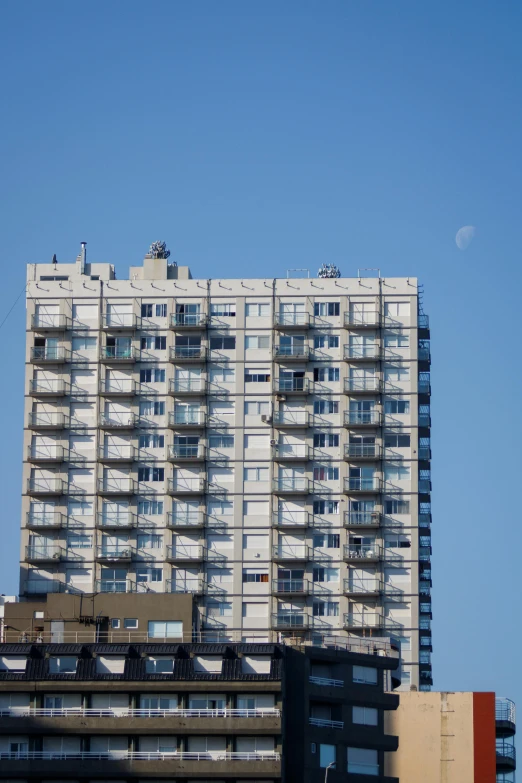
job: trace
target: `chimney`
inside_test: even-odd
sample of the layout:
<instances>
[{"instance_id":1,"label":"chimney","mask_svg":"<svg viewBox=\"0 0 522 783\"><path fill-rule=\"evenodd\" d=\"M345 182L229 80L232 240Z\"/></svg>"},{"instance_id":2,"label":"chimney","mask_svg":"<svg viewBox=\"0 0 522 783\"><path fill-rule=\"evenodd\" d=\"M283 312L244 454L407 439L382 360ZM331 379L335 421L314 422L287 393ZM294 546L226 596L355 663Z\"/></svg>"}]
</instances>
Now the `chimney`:
<instances>
[{"instance_id":1,"label":"chimney","mask_svg":"<svg viewBox=\"0 0 522 783\"><path fill-rule=\"evenodd\" d=\"M81 255L80 253L81 261L80 268L81 274L85 274L86 258L86 242L81 242Z\"/></svg>"}]
</instances>

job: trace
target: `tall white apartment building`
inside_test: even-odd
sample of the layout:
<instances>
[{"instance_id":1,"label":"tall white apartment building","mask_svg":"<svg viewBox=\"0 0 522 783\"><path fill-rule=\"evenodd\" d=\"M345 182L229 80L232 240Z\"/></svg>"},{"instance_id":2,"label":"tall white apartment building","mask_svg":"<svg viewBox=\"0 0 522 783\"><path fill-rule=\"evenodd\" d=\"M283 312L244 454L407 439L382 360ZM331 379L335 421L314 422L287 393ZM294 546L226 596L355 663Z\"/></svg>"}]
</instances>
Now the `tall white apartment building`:
<instances>
[{"instance_id":1,"label":"tall white apartment building","mask_svg":"<svg viewBox=\"0 0 522 783\"><path fill-rule=\"evenodd\" d=\"M401 648L403 688L431 686L430 463L430 356L428 319L420 312L418 283L415 278L192 279L189 269L168 264L161 251L147 255L142 266L130 268L129 280L117 280L111 264L89 264L84 245L76 263L32 264L28 267L21 599L57 592L136 592L191 592L195 597L197 630L203 640L277 641L289 637L322 643L352 636L370 638L392 637Z\"/></svg>"}]
</instances>

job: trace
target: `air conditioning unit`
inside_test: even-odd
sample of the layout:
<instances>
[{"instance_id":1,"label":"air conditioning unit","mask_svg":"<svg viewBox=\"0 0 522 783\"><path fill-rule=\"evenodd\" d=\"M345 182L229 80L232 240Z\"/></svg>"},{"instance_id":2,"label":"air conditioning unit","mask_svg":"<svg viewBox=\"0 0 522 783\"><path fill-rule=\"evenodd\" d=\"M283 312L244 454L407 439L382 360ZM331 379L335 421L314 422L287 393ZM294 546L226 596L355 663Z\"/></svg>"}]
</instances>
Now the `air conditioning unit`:
<instances>
[{"instance_id":1,"label":"air conditioning unit","mask_svg":"<svg viewBox=\"0 0 522 783\"><path fill-rule=\"evenodd\" d=\"M268 419L268 416L266 414L262 414L264 415L261 415L261 421L266 423Z\"/></svg>"},{"instance_id":2,"label":"air conditioning unit","mask_svg":"<svg viewBox=\"0 0 522 783\"><path fill-rule=\"evenodd\" d=\"M277 443L278 442L274 439L270 440L270 446L275 446Z\"/></svg>"},{"instance_id":3,"label":"air conditioning unit","mask_svg":"<svg viewBox=\"0 0 522 783\"><path fill-rule=\"evenodd\" d=\"M286 396L281 394L277 394L279 395L276 395L276 400L279 401L284 401L286 400Z\"/></svg>"}]
</instances>

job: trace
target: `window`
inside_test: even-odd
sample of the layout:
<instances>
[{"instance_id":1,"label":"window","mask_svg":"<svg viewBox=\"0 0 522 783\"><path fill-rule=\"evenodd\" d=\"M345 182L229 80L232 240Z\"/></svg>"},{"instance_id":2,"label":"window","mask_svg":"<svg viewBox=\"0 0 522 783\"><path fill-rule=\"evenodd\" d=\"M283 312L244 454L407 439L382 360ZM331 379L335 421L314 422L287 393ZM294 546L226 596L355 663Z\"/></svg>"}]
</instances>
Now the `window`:
<instances>
[{"instance_id":1,"label":"window","mask_svg":"<svg viewBox=\"0 0 522 783\"><path fill-rule=\"evenodd\" d=\"M163 501L153 500L138 500L138 514L143 515L163 515L164 511L164 505Z\"/></svg>"},{"instance_id":2,"label":"window","mask_svg":"<svg viewBox=\"0 0 522 783\"><path fill-rule=\"evenodd\" d=\"M174 660L172 657L160 656L149 656L145 662L145 670L147 674L172 674L174 667Z\"/></svg>"},{"instance_id":3,"label":"window","mask_svg":"<svg viewBox=\"0 0 522 783\"><path fill-rule=\"evenodd\" d=\"M269 540L268 535L264 534L243 534L243 549L253 549L257 550L262 549L268 549L269 545Z\"/></svg>"},{"instance_id":4,"label":"window","mask_svg":"<svg viewBox=\"0 0 522 783\"><path fill-rule=\"evenodd\" d=\"M234 435L210 435L208 439L208 444L210 449L231 448L234 446Z\"/></svg>"},{"instance_id":5,"label":"window","mask_svg":"<svg viewBox=\"0 0 522 783\"><path fill-rule=\"evenodd\" d=\"M246 317L270 317L270 303L246 303Z\"/></svg>"},{"instance_id":6,"label":"window","mask_svg":"<svg viewBox=\"0 0 522 783\"><path fill-rule=\"evenodd\" d=\"M150 448L164 448L164 435L161 435L149 433L143 433L139 435L139 449Z\"/></svg>"},{"instance_id":7,"label":"window","mask_svg":"<svg viewBox=\"0 0 522 783\"><path fill-rule=\"evenodd\" d=\"M335 414L339 412L339 402L334 400L314 400L314 414Z\"/></svg>"},{"instance_id":8,"label":"window","mask_svg":"<svg viewBox=\"0 0 522 783\"><path fill-rule=\"evenodd\" d=\"M207 615L210 617L232 617L232 604L221 601L207 601Z\"/></svg>"},{"instance_id":9,"label":"window","mask_svg":"<svg viewBox=\"0 0 522 783\"><path fill-rule=\"evenodd\" d=\"M163 569L151 567L152 568L137 568L136 575L136 581L139 583L143 583L154 582L158 583L163 581Z\"/></svg>"},{"instance_id":10,"label":"window","mask_svg":"<svg viewBox=\"0 0 522 783\"><path fill-rule=\"evenodd\" d=\"M401 302L384 302L384 316L408 316L410 311L410 304L406 300Z\"/></svg>"},{"instance_id":11,"label":"window","mask_svg":"<svg viewBox=\"0 0 522 783\"><path fill-rule=\"evenodd\" d=\"M339 515L339 501L333 500L313 500L313 513L321 515L324 514L332 514Z\"/></svg>"},{"instance_id":12,"label":"window","mask_svg":"<svg viewBox=\"0 0 522 783\"><path fill-rule=\"evenodd\" d=\"M316 334L314 337L314 348L318 349L321 348L339 348L339 335L323 334Z\"/></svg>"},{"instance_id":13,"label":"window","mask_svg":"<svg viewBox=\"0 0 522 783\"><path fill-rule=\"evenodd\" d=\"M165 402L163 401L144 400L140 402L139 412L141 416L160 415L165 415Z\"/></svg>"},{"instance_id":14,"label":"window","mask_svg":"<svg viewBox=\"0 0 522 783\"><path fill-rule=\"evenodd\" d=\"M339 480L339 468L334 466L314 466L313 471L313 478L315 481L334 480Z\"/></svg>"},{"instance_id":15,"label":"window","mask_svg":"<svg viewBox=\"0 0 522 783\"><path fill-rule=\"evenodd\" d=\"M269 335L245 335L245 349L268 349L270 344L270 340Z\"/></svg>"},{"instance_id":16,"label":"window","mask_svg":"<svg viewBox=\"0 0 522 783\"><path fill-rule=\"evenodd\" d=\"M322 617L339 617L339 603L334 601L313 601L313 616Z\"/></svg>"},{"instance_id":17,"label":"window","mask_svg":"<svg viewBox=\"0 0 522 783\"><path fill-rule=\"evenodd\" d=\"M330 764L334 764L336 761L336 746L334 745L321 743L319 746L319 764L320 768L327 768Z\"/></svg>"},{"instance_id":18,"label":"window","mask_svg":"<svg viewBox=\"0 0 522 783\"><path fill-rule=\"evenodd\" d=\"M313 444L315 448L328 447L339 447L339 435L335 433L314 433L313 440Z\"/></svg>"},{"instance_id":19,"label":"window","mask_svg":"<svg viewBox=\"0 0 522 783\"><path fill-rule=\"evenodd\" d=\"M269 656L257 655L244 655L241 659L241 669L243 674L270 674L271 670L271 659Z\"/></svg>"},{"instance_id":20,"label":"window","mask_svg":"<svg viewBox=\"0 0 522 783\"><path fill-rule=\"evenodd\" d=\"M156 304L155 307L155 316L158 317L166 317L167 313L167 306L166 302L161 304Z\"/></svg>"},{"instance_id":21,"label":"window","mask_svg":"<svg viewBox=\"0 0 522 783\"><path fill-rule=\"evenodd\" d=\"M339 316L340 310L340 302L314 302L314 316Z\"/></svg>"},{"instance_id":22,"label":"window","mask_svg":"<svg viewBox=\"0 0 522 783\"><path fill-rule=\"evenodd\" d=\"M72 350L73 352L85 350L88 351L93 351L96 349L97 341L95 337L79 336L81 337L72 337Z\"/></svg>"},{"instance_id":23,"label":"window","mask_svg":"<svg viewBox=\"0 0 522 783\"><path fill-rule=\"evenodd\" d=\"M340 544L340 538L339 534L323 533L313 534L313 548L339 548Z\"/></svg>"},{"instance_id":24,"label":"window","mask_svg":"<svg viewBox=\"0 0 522 783\"><path fill-rule=\"evenodd\" d=\"M363 725L376 726L378 725L378 710L374 708L366 707L352 706L352 720L354 724L359 724Z\"/></svg>"},{"instance_id":25,"label":"window","mask_svg":"<svg viewBox=\"0 0 522 783\"><path fill-rule=\"evenodd\" d=\"M165 382L165 369L157 368L142 368L140 371L140 382L143 383L161 382Z\"/></svg>"},{"instance_id":26,"label":"window","mask_svg":"<svg viewBox=\"0 0 522 783\"><path fill-rule=\"evenodd\" d=\"M112 618L110 621L110 626L112 630L115 630L120 629L121 623L120 624L120 619L116 618Z\"/></svg>"},{"instance_id":27,"label":"window","mask_svg":"<svg viewBox=\"0 0 522 783\"><path fill-rule=\"evenodd\" d=\"M138 549L159 549L163 547L163 536L160 534L148 531L150 532L142 533L138 534L137 539L137 543Z\"/></svg>"},{"instance_id":28,"label":"window","mask_svg":"<svg viewBox=\"0 0 522 783\"><path fill-rule=\"evenodd\" d=\"M270 405L268 401L246 401L245 404L245 415L269 415L269 407Z\"/></svg>"},{"instance_id":29,"label":"window","mask_svg":"<svg viewBox=\"0 0 522 783\"><path fill-rule=\"evenodd\" d=\"M164 481L164 468L146 466L142 466L138 468L138 482L159 482Z\"/></svg>"},{"instance_id":30,"label":"window","mask_svg":"<svg viewBox=\"0 0 522 783\"><path fill-rule=\"evenodd\" d=\"M216 383L233 383L235 380L235 370L236 369L218 365L210 368L210 378L211 382Z\"/></svg>"},{"instance_id":31,"label":"window","mask_svg":"<svg viewBox=\"0 0 522 783\"><path fill-rule=\"evenodd\" d=\"M147 349L162 350L166 350L166 336L152 336L149 335L141 337L141 349L143 350Z\"/></svg>"},{"instance_id":32,"label":"window","mask_svg":"<svg viewBox=\"0 0 522 783\"><path fill-rule=\"evenodd\" d=\"M91 535L76 533L69 532L66 539L67 545L67 549L87 549L92 547L92 539Z\"/></svg>"},{"instance_id":33,"label":"window","mask_svg":"<svg viewBox=\"0 0 522 783\"><path fill-rule=\"evenodd\" d=\"M379 775L378 754L377 750L371 749L347 747L347 769L348 773L357 774L363 774L377 776Z\"/></svg>"},{"instance_id":34,"label":"window","mask_svg":"<svg viewBox=\"0 0 522 783\"><path fill-rule=\"evenodd\" d=\"M218 673L222 672L223 659L222 656L204 655L194 656L193 660L194 670L195 672Z\"/></svg>"},{"instance_id":35,"label":"window","mask_svg":"<svg viewBox=\"0 0 522 783\"><path fill-rule=\"evenodd\" d=\"M390 448L410 448L410 434L389 433L385 433L384 439L384 443L385 447Z\"/></svg>"},{"instance_id":36,"label":"window","mask_svg":"<svg viewBox=\"0 0 522 783\"><path fill-rule=\"evenodd\" d=\"M232 336L218 335L210 338L209 342L210 350L234 350L236 346L236 337Z\"/></svg>"},{"instance_id":37,"label":"window","mask_svg":"<svg viewBox=\"0 0 522 783\"><path fill-rule=\"evenodd\" d=\"M245 383L261 383L270 382L270 370L262 368L245 368Z\"/></svg>"},{"instance_id":38,"label":"window","mask_svg":"<svg viewBox=\"0 0 522 783\"><path fill-rule=\"evenodd\" d=\"M244 437L244 445L245 449L268 449L270 445L270 437L268 433L266 434L246 434Z\"/></svg>"},{"instance_id":39,"label":"window","mask_svg":"<svg viewBox=\"0 0 522 783\"><path fill-rule=\"evenodd\" d=\"M41 611L34 611L33 616L34 619L44 619L45 617L45 612Z\"/></svg>"},{"instance_id":40,"label":"window","mask_svg":"<svg viewBox=\"0 0 522 783\"><path fill-rule=\"evenodd\" d=\"M410 402L407 400L386 400L384 404L384 409L385 413L394 414L409 414L410 410Z\"/></svg>"},{"instance_id":41,"label":"window","mask_svg":"<svg viewBox=\"0 0 522 783\"><path fill-rule=\"evenodd\" d=\"M153 309L153 304L151 303L141 304L141 317L144 318L148 318L152 317Z\"/></svg>"},{"instance_id":42,"label":"window","mask_svg":"<svg viewBox=\"0 0 522 783\"><path fill-rule=\"evenodd\" d=\"M394 464L387 464L385 467L385 480L410 480L410 467L406 465Z\"/></svg>"},{"instance_id":43,"label":"window","mask_svg":"<svg viewBox=\"0 0 522 783\"><path fill-rule=\"evenodd\" d=\"M268 604L259 602L243 602L242 607L242 618L257 617L268 617Z\"/></svg>"},{"instance_id":44,"label":"window","mask_svg":"<svg viewBox=\"0 0 522 783\"><path fill-rule=\"evenodd\" d=\"M353 665L353 683L372 684L377 684L378 680L377 678L378 676L377 669L372 667Z\"/></svg>"},{"instance_id":45,"label":"window","mask_svg":"<svg viewBox=\"0 0 522 783\"><path fill-rule=\"evenodd\" d=\"M139 628L138 627L138 619L134 618L125 618L124 621L124 628L130 630Z\"/></svg>"},{"instance_id":46,"label":"window","mask_svg":"<svg viewBox=\"0 0 522 783\"><path fill-rule=\"evenodd\" d=\"M236 308L235 303L211 303L210 308L210 312L211 316L226 317L234 317L236 314Z\"/></svg>"},{"instance_id":47,"label":"window","mask_svg":"<svg viewBox=\"0 0 522 783\"><path fill-rule=\"evenodd\" d=\"M229 516L233 515L233 501L228 501L216 499L213 499L208 501L208 514L216 516Z\"/></svg>"},{"instance_id":48,"label":"window","mask_svg":"<svg viewBox=\"0 0 522 783\"><path fill-rule=\"evenodd\" d=\"M315 367L314 370L314 381L319 382L338 382L340 377L339 372L339 368L335 367Z\"/></svg>"},{"instance_id":49,"label":"window","mask_svg":"<svg viewBox=\"0 0 522 783\"><path fill-rule=\"evenodd\" d=\"M405 367L389 366L384 368L384 377L385 381L396 381L403 382L409 379L410 375L409 368Z\"/></svg>"},{"instance_id":50,"label":"window","mask_svg":"<svg viewBox=\"0 0 522 783\"><path fill-rule=\"evenodd\" d=\"M393 499L386 499L385 502L385 512L387 515L402 514L410 514L410 505L409 501L405 500Z\"/></svg>"},{"instance_id":51,"label":"window","mask_svg":"<svg viewBox=\"0 0 522 783\"><path fill-rule=\"evenodd\" d=\"M242 579L243 583L269 583L269 576L268 572L257 571L250 569L245 569L242 575Z\"/></svg>"},{"instance_id":52,"label":"window","mask_svg":"<svg viewBox=\"0 0 522 783\"><path fill-rule=\"evenodd\" d=\"M51 656L49 659L49 672L52 674L72 674L76 673L77 661L77 657L67 656Z\"/></svg>"},{"instance_id":53,"label":"window","mask_svg":"<svg viewBox=\"0 0 522 783\"><path fill-rule=\"evenodd\" d=\"M0 656L0 671L19 672L25 672L27 663L27 656L22 656L11 655L7 656Z\"/></svg>"},{"instance_id":54,"label":"window","mask_svg":"<svg viewBox=\"0 0 522 783\"><path fill-rule=\"evenodd\" d=\"M384 347L409 347L409 336L407 333L395 332L390 332L384 334Z\"/></svg>"},{"instance_id":55,"label":"window","mask_svg":"<svg viewBox=\"0 0 522 783\"><path fill-rule=\"evenodd\" d=\"M269 467L244 467L244 481L269 481Z\"/></svg>"},{"instance_id":56,"label":"window","mask_svg":"<svg viewBox=\"0 0 522 783\"><path fill-rule=\"evenodd\" d=\"M339 582L339 568L318 567L314 567L312 572L313 582L317 583L332 582Z\"/></svg>"},{"instance_id":57,"label":"window","mask_svg":"<svg viewBox=\"0 0 522 783\"><path fill-rule=\"evenodd\" d=\"M148 621L148 636L152 638L183 638L183 623L179 621Z\"/></svg>"},{"instance_id":58,"label":"window","mask_svg":"<svg viewBox=\"0 0 522 783\"><path fill-rule=\"evenodd\" d=\"M248 500L243 502L243 516L269 516L269 502L265 501L252 501Z\"/></svg>"}]
</instances>

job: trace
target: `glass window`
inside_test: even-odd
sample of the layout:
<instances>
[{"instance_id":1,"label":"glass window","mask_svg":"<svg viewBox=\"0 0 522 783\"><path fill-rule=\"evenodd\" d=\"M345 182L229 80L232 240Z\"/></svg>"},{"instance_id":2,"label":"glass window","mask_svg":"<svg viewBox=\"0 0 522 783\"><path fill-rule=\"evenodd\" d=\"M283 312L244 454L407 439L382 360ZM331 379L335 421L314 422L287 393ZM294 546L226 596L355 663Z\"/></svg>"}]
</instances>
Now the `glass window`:
<instances>
[{"instance_id":1,"label":"glass window","mask_svg":"<svg viewBox=\"0 0 522 783\"><path fill-rule=\"evenodd\" d=\"M322 742L319 746L319 764L321 768L325 768L332 764L336 762L336 746L329 744L322 744Z\"/></svg>"},{"instance_id":2,"label":"glass window","mask_svg":"<svg viewBox=\"0 0 522 783\"><path fill-rule=\"evenodd\" d=\"M137 629L138 627L138 620L135 618L125 618L124 621L124 628L127 629Z\"/></svg>"},{"instance_id":3,"label":"glass window","mask_svg":"<svg viewBox=\"0 0 522 783\"><path fill-rule=\"evenodd\" d=\"M218 335L210 338L209 342L210 350L234 350L236 346L236 337L232 336Z\"/></svg>"},{"instance_id":4,"label":"glass window","mask_svg":"<svg viewBox=\"0 0 522 783\"><path fill-rule=\"evenodd\" d=\"M269 335L245 335L245 349L268 349L270 344L270 340Z\"/></svg>"},{"instance_id":5,"label":"glass window","mask_svg":"<svg viewBox=\"0 0 522 783\"><path fill-rule=\"evenodd\" d=\"M211 303L210 310L211 316L232 317L236 315L236 308L235 303Z\"/></svg>"},{"instance_id":6,"label":"glass window","mask_svg":"<svg viewBox=\"0 0 522 783\"><path fill-rule=\"evenodd\" d=\"M407 400L386 400L384 406L385 413L396 414L409 414L410 410L410 402Z\"/></svg>"},{"instance_id":7,"label":"glass window","mask_svg":"<svg viewBox=\"0 0 522 783\"><path fill-rule=\"evenodd\" d=\"M245 383L264 383L270 381L270 372L268 369L246 368L245 371Z\"/></svg>"},{"instance_id":8,"label":"glass window","mask_svg":"<svg viewBox=\"0 0 522 783\"><path fill-rule=\"evenodd\" d=\"M148 621L148 636L152 638L183 638L183 623L180 621Z\"/></svg>"},{"instance_id":9,"label":"glass window","mask_svg":"<svg viewBox=\"0 0 522 783\"><path fill-rule=\"evenodd\" d=\"M174 667L174 660L170 657L151 657L146 658L145 667L146 674L172 674Z\"/></svg>"},{"instance_id":10,"label":"glass window","mask_svg":"<svg viewBox=\"0 0 522 783\"><path fill-rule=\"evenodd\" d=\"M246 303L246 317L270 317L270 303Z\"/></svg>"},{"instance_id":11,"label":"glass window","mask_svg":"<svg viewBox=\"0 0 522 783\"><path fill-rule=\"evenodd\" d=\"M348 773L357 774L363 774L377 776L379 775L378 752L373 749L347 747L347 769Z\"/></svg>"},{"instance_id":12,"label":"glass window","mask_svg":"<svg viewBox=\"0 0 522 783\"><path fill-rule=\"evenodd\" d=\"M353 723L358 724L374 726L378 726L378 710L374 708L357 706L352 706L352 717Z\"/></svg>"},{"instance_id":13,"label":"glass window","mask_svg":"<svg viewBox=\"0 0 522 783\"><path fill-rule=\"evenodd\" d=\"M267 401L246 401L245 404L245 415L268 415L270 403Z\"/></svg>"},{"instance_id":14,"label":"glass window","mask_svg":"<svg viewBox=\"0 0 522 783\"><path fill-rule=\"evenodd\" d=\"M377 678L378 674L377 669L372 667L360 666L354 665L353 670L353 682L357 683L370 684L377 684Z\"/></svg>"},{"instance_id":15,"label":"glass window","mask_svg":"<svg viewBox=\"0 0 522 783\"><path fill-rule=\"evenodd\" d=\"M269 467L244 467L244 481L269 481Z\"/></svg>"},{"instance_id":16,"label":"glass window","mask_svg":"<svg viewBox=\"0 0 522 783\"><path fill-rule=\"evenodd\" d=\"M314 302L314 316L339 316L340 308L340 302Z\"/></svg>"}]
</instances>

